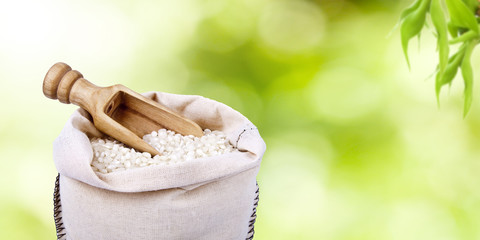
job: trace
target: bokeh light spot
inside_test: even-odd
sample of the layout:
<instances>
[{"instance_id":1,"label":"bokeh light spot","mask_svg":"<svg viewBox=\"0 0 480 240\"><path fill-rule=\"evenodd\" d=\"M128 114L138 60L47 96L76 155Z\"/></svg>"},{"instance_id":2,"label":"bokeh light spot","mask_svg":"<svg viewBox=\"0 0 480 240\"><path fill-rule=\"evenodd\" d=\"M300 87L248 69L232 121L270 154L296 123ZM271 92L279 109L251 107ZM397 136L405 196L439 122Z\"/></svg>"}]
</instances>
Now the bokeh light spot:
<instances>
[{"instance_id":1,"label":"bokeh light spot","mask_svg":"<svg viewBox=\"0 0 480 240\"><path fill-rule=\"evenodd\" d=\"M381 91L379 86L372 82L370 78L361 71L353 68L332 66L322 70L311 83L311 86L308 87L311 107L320 117L338 123L351 121L364 116L373 111L380 105L382 96Z\"/></svg>"},{"instance_id":2,"label":"bokeh light spot","mask_svg":"<svg viewBox=\"0 0 480 240\"><path fill-rule=\"evenodd\" d=\"M265 7L264 11L260 17L258 30L260 38L265 44L279 50L292 53L299 52L313 48L319 44L324 34L325 24L324 16L320 8L315 4L305 1L273 1Z\"/></svg>"}]
</instances>

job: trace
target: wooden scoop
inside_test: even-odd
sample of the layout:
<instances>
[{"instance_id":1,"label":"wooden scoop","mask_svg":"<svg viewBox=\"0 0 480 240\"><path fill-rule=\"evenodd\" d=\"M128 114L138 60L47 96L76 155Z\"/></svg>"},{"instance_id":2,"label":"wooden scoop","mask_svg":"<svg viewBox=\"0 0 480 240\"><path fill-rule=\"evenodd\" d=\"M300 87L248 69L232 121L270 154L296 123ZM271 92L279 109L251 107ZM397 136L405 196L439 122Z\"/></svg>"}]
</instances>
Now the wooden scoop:
<instances>
[{"instance_id":1,"label":"wooden scoop","mask_svg":"<svg viewBox=\"0 0 480 240\"><path fill-rule=\"evenodd\" d=\"M181 116L163 105L139 94L122 85L116 85L108 87L99 87L84 79L81 73L72 69L67 64L59 62L53 65L47 73L44 79L43 86L43 92L46 97L53 99L57 99L64 104L72 103L79 106L87 111L91 114L95 127L102 132L140 151L152 153L152 156L161 154L156 149L141 139L144 135L152 132L164 128L174 131L183 135L193 135L198 137L203 136L203 131L196 123L186 118Z\"/></svg>"}]
</instances>

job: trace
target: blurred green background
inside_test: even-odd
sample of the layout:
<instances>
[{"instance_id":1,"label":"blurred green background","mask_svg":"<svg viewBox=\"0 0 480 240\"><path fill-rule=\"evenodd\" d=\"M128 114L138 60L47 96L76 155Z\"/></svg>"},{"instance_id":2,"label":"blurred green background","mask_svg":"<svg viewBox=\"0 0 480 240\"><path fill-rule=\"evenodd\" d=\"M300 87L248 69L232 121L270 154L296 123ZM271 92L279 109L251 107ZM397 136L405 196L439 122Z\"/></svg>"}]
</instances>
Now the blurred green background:
<instances>
[{"instance_id":1,"label":"blurred green background","mask_svg":"<svg viewBox=\"0 0 480 240\"><path fill-rule=\"evenodd\" d=\"M201 95L227 104L247 116L259 129L268 146L258 178L261 189L255 239L330 239L335 240L480 239L480 189L479 185L480 161L480 112L478 83L474 90L474 102L468 118L462 119L462 84L457 79L448 91L442 92L440 109L436 105L433 79L429 78L436 65L435 42L430 32L425 31L420 41L412 41L411 53L412 71L408 70L400 46L398 29L394 30L400 11L413 1L347 0L288 1L252 0L131 1L101 0L66 1L54 0L36 1L32 0L0 1L0 100L2 104L0 122L0 239L55 239L52 197L56 172L52 158L52 143L76 106L62 104L44 97L41 90L43 76L54 62L63 61L80 70L87 78L101 86L121 83L139 92L156 91ZM475 51L473 58L474 69L480 69L480 55Z\"/></svg>"}]
</instances>

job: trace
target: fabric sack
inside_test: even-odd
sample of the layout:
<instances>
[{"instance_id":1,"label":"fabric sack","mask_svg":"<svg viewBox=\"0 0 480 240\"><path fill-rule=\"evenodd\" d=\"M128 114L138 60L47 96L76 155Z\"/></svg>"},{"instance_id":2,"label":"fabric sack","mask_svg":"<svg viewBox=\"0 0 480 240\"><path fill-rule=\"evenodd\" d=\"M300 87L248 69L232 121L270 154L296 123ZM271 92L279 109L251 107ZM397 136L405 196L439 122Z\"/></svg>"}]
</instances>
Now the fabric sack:
<instances>
[{"instance_id":1,"label":"fabric sack","mask_svg":"<svg viewBox=\"0 0 480 240\"><path fill-rule=\"evenodd\" d=\"M149 92L146 96L172 109L197 123L203 128L223 131L230 142L238 151L217 156L186 161L181 163L132 169L105 174L94 172L90 165L93 158L93 152L89 138L103 136L92 124L89 114L81 109L74 112L57 138L54 142L53 157L58 173L54 198L54 215L57 228L57 238L72 240L116 240L179 239L239 240L252 239L258 199L258 188L256 178L266 146L257 129L246 117L224 104L199 96L180 95L157 92Z\"/></svg>"}]
</instances>

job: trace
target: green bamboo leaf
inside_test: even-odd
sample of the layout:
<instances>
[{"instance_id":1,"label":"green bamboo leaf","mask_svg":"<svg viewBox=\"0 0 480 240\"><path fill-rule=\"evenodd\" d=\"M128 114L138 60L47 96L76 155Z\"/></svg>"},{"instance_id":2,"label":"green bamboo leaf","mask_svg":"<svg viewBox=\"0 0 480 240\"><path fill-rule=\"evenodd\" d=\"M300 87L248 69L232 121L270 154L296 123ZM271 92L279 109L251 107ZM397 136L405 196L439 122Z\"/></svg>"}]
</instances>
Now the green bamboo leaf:
<instances>
[{"instance_id":1,"label":"green bamboo leaf","mask_svg":"<svg viewBox=\"0 0 480 240\"><path fill-rule=\"evenodd\" d=\"M425 22L426 15L428 11L430 3L430 0L421 0L420 4L417 9L416 9L408 15L404 17L404 19L401 24L401 30L400 28L401 36L402 46L407 63L410 69L410 64L408 56L408 46L409 40L419 34Z\"/></svg>"},{"instance_id":2,"label":"green bamboo leaf","mask_svg":"<svg viewBox=\"0 0 480 240\"><path fill-rule=\"evenodd\" d=\"M442 72L438 71L435 78L435 90L436 94L437 106L440 107L440 94L442 85L441 83L444 73L445 72Z\"/></svg>"},{"instance_id":3,"label":"green bamboo leaf","mask_svg":"<svg viewBox=\"0 0 480 240\"><path fill-rule=\"evenodd\" d=\"M452 38L454 38L458 37L458 33L459 31L458 27L456 27L450 20L447 24L447 27L450 34Z\"/></svg>"},{"instance_id":4,"label":"green bamboo leaf","mask_svg":"<svg viewBox=\"0 0 480 240\"><path fill-rule=\"evenodd\" d=\"M451 83L457 72L458 68L459 68L465 53L465 43L458 51L457 53L450 57L449 61L445 69L442 79L441 83L443 87L443 85Z\"/></svg>"},{"instance_id":5,"label":"green bamboo leaf","mask_svg":"<svg viewBox=\"0 0 480 240\"><path fill-rule=\"evenodd\" d=\"M458 37L453 39L449 41L450 44L454 44L458 43L465 42L469 41L480 36L479 34L471 30L469 30Z\"/></svg>"},{"instance_id":6,"label":"green bamboo leaf","mask_svg":"<svg viewBox=\"0 0 480 240\"><path fill-rule=\"evenodd\" d=\"M409 15L413 12L419 7L422 0L416 0L413 4L408 7L401 12L399 21L398 22L393 28L389 34L386 36L391 36L391 35L398 27L403 21L405 17Z\"/></svg>"},{"instance_id":7,"label":"green bamboo leaf","mask_svg":"<svg viewBox=\"0 0 480 240\"><path fill-rule=\"evenodd\" d=\"M430 12L431 18L437 34L437 43L439 54L439 72L443 72L446 66L448 60L449 52L447 26L444 13L442 8L440 4L440 0L431 0Z\"/></svg>"},{"instance_id":8,"label":"green bamboo leaf","mask_svg":"<svg viewBox=\"0 0 480 240\"><path fill-rule=\"evenodd\" d=\"M464 110L463 114L465 118L467 115L472 103L473 85L473 72L471 64L471 55L475 47L477 42L475 41L470 41L466 43L465 53L461 64L461 70L464 81Z\"/></svg>"},{"instance_id":9,"label":"green bamboo leaf","mask_svg":"<svg viewBox=\"0 0 480 240\"><path fill-rule=\"evenodd\" d=\"M463 1L468 8L473 12L475 12L477 9L479 5L479 1L477 0L463 0Z\"/></svg>"},{"instance_id":10,"label":"green bamboo leaf","mask_svg":"<svg viewBox=\"0 0 480 240\"><path fill-rule=\"evenodd\" d=\"M474 31L478 33L478 27L474 12L469 9L465 3L460 0L446 0L447 7L449 12L452 23L458 27L461 27L469 29Z\"/></svg>"},{"instance_id":11,"label":"green bamboo leaf","mask_svg":"<svg viewBox=\"0 0 480 240\"><path fill-rule=\"evenodd\" d=\"M437 71L435 86L436 92L437 102L439 105L439 98L442 86L447 85L445 84L450 84L456 75L461 63L465 53L465 44L463 44L456 53L449 58L448 61L447 65L444 72Z\"/></svg>"},{"instance_id":12,"label":"green bamboo leaf","mask_svg":"<svg viewBox=\"0 0 480 240\"><path fill-rule=\"evenodd\" d=\"M423 0L416 0L414 3L407 8L403 10L400 16L400 21L402 21L405 17L409 15L417 9L420 5L422 1Z\"/></svg>"}]
</instances>

